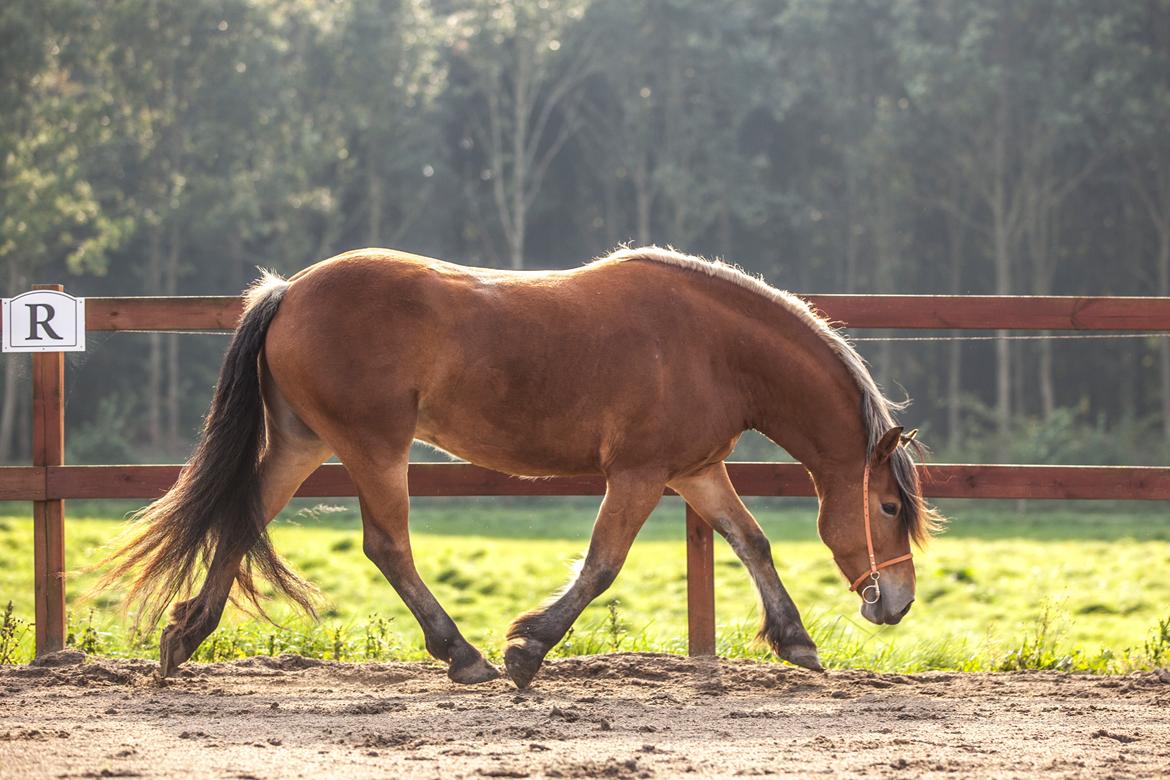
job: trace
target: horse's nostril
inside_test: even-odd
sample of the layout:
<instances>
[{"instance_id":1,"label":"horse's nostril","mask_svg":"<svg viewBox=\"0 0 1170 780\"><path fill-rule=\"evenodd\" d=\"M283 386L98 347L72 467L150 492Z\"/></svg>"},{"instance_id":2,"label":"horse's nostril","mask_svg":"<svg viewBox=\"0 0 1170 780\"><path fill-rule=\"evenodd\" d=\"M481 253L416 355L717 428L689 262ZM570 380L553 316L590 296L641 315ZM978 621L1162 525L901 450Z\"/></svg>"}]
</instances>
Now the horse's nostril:
<instances>
[{"instance_id":1,"label":"horse's nostril","mask_svg":"<svg viewBox=\"0 0 1170 780\"><path fill-rule=\"evenodd\" d=\"M909 612L914 601L912 598L899 613L897 616L899 619L905 616Z\"/></svg>"}]
</instances>

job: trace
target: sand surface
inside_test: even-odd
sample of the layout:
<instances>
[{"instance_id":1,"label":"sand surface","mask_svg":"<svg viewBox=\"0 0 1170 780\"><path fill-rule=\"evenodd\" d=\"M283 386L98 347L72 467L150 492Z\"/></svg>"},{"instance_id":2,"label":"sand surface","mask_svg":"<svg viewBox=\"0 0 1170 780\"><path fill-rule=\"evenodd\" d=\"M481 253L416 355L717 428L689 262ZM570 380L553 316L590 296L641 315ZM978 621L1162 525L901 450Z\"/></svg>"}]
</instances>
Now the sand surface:
<instances>
[{"instance_id":1,"label":"sand surface","mask_svg":"<svg viewBox=\"0 0 1170 780\"><path fill-rule=\"evenodd\" d=\"M160 682L153 662L91 659L58 667L0 667L0 774L3 778L158 777L292 778L329 776L458 778L585 777L629 778L774 776L889 777L1132 777L1170 774L1170 671L1103 677L1047 673L894 675L839 670L820 675L785 666L636 654L618 654L550 661L528 691L520 692L504 679L472 688L450 684L441 668L424 663L340 664L288 656L184 667L178 677Z\"/></svg>"}]
</instances>

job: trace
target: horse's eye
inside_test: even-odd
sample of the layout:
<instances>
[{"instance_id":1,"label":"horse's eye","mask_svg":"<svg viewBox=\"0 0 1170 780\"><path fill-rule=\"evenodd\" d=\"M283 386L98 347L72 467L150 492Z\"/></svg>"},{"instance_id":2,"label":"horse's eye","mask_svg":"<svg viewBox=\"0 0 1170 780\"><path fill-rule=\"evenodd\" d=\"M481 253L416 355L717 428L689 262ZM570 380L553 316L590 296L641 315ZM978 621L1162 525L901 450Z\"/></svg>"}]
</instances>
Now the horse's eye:
<instances>
[{"instance_id":1,"label":"horse's eye","mask_svg":"<svg viewBox=\"0 0 1170 780\"><path fill-rule=\"evenodd\" d=\"M898 510L898 505L895 503L882 502L881 507L884 514L892 517L896 515Z\"/></svg>"}]
</instances>

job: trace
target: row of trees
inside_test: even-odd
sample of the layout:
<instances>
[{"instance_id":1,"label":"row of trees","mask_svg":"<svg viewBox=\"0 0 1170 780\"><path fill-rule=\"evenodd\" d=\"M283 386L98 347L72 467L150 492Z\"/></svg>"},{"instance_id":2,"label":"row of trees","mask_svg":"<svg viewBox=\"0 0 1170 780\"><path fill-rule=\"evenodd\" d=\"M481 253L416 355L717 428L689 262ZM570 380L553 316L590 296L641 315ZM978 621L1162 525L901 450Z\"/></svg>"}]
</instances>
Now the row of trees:
<instances>
[{"instance_id":1,"label":"row of trees","mask_svg":"<svg viewBox=\"0 0 1170 780\"><path fill-rule=\"evenodd\" d=\"M1170 1L789 0L785 2L570 0L12 0L0 9L0 253L9 295L42 280L64 280L75 294L224 294L242 289L260 264L290 271L356 245L393 245L472 264L534 268L574 265L621 242L658 243L725 257L796 291L1170 294ZM1146 461L1170 455L1170 339L1086 345L884 342L866 351L884 382L902 384L921 400L915 416L964 456L1109 458L1140 445ZM93 348L74 375L69 411L75 458L182 457L206 404L224 342L153 334ZM0 460L23 456L27 369L6 357L0 421ZM1083 443L1075 455L1043 437Z\"/></svg>"}]
</instances>

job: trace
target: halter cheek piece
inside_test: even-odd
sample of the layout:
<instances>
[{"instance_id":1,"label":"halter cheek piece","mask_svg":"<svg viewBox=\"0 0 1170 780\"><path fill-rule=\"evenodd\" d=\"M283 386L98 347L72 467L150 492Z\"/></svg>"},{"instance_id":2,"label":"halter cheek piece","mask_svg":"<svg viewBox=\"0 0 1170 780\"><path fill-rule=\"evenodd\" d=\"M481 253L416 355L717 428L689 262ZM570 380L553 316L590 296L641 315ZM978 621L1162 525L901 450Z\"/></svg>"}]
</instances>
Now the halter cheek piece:
<instances>
[{"instance_id":1,"label":"halter cheek piece","mask_svg":"<svg viewBox=\"0 0 1170 780\"><path fill-rule=\"evenodd\" d=\"M881 599L881 593L879 579L881 569L912 559L912 552L885 561L880 564L876 562L872 537L869 502L869 488L870 466L868 460L864 468L863 482L863 508L864 526L868 557L870 568L852 583L850 590L855 591L867 578L872 581L860 591L861 599L868 604L875 604Z\"/></svg>"}]
</instances>

